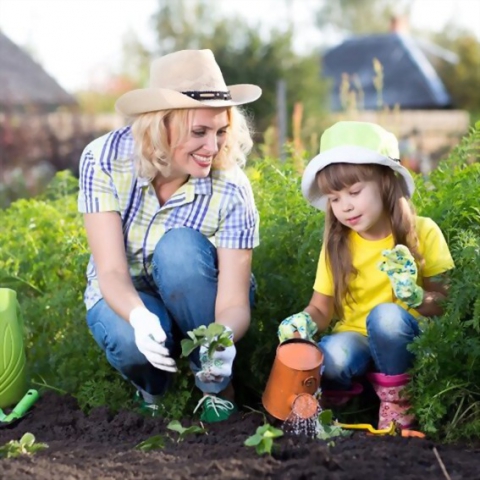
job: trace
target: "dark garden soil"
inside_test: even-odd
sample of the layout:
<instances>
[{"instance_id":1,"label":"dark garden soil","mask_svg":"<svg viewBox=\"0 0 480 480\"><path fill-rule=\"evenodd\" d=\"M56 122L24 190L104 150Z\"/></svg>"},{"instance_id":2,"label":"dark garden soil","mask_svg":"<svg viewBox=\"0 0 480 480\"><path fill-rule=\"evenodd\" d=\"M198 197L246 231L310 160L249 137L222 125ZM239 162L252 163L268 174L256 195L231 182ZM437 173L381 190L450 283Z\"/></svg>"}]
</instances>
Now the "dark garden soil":
<instances>
[{"instance_id":1,"label":"dark garden soil","mask_svg":"<svg viewBox=\"0 0 480 480\"><path fill-rule=\"evenodd\" d=\"M435 446L451 479L480 479L480 447L436 445L428 439L366 436L363 432L338 440L330 447L324 442L298 437L283 437L277 441L278 449L272 456L259 457L253 448L243 446L244 439L253 434L262 421L262 416L256 413L237 414L227 422L208 426L208 434L190 437L179 443L175 443L176 433L165 430L166 422L159 419L146 418L127 410L113 415L105 408L96 409L87 417L80 411L74 399L47 393L38 402L30 414L14 427L0 430L0 446L12 439L18 440L26 432L32 432L39 442L47 442L49 448L34 455L0 460L0 479L72 480L77 479L193 479L197 478L226 479L266 478L271 479L303 479L316 478L328 480L365 479L404 479L447 479L434 452ZM140 442L154 435L168 433L171 438L162 450L143 452L133 448Z\"/></svg>"}]
</instances>

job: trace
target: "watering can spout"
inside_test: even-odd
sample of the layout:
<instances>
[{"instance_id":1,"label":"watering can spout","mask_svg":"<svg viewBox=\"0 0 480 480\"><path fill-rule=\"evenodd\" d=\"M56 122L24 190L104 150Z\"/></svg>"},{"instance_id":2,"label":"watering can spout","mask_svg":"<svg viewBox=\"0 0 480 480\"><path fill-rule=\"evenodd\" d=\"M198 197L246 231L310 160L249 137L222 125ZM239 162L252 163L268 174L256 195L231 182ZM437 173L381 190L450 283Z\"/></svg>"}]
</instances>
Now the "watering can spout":
<instances>
[{"instance_id":1,"label":"watering can spout","mask_svg":"<svg viewBox=\"0 0 480 480\"><path fill-rule=\"evenodd\" d=\"M320 369L323 362L323 354L316 344L308 340L297 338L293 338L281 343L277 348L276 355L262 399L263 406L269 414L280 420L286 420L292 412L301 418L308 418L314 415L318 410L318 403L315 397L320 385Z\"/></svg>"}]
</instances>

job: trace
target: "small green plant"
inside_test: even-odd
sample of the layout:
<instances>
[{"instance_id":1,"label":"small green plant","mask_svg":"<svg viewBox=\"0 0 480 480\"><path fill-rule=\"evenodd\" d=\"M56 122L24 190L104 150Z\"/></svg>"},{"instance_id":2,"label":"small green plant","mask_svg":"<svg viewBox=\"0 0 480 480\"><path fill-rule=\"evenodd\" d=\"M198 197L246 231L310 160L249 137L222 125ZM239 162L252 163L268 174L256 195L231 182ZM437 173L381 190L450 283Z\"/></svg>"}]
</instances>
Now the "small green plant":
<instances>
[{"instance_id":1,"label":"small green plant","mask_svg":"<svg viewBox=\"0 0 480 480\"><path fill-rule=\"evenodd\" d=\"M183 427L178 420L172 420L167 426L168 429L179 433L179 435L176 441L178 443L184 440L187 435L196 434L206 434L206 429L202 426L193 425L189 427Z\"/></svg>"},{"instance_id":2,"label":"small green plant","mask_svg":"<svg viewBox=\"0 0 480 480\"><path fill-rule=\"evenodd\" d=\"M337 425L333 425L333 414L331 410L323 410L318 416L318 429L317 438L321 440L329 440L335 437L344 436L349 436L352 432L348 431Z\"/></svg>"},{"instance_id":3,"label":"small green plant","mask_svg":"<svg viewBox=\"0 0 480 480\"><path fill-rule=\"evenodd\" d=\"M143 451L149 451L159 449L163 449L165 446L165 437L161 435L155 435L141 442L137 445L136 444L135 449Z\"/></svg>"},{"instance_id":4,"label":"small green plant","mask_svg":"<svg viewBox=\"0 0 480 480\"><path fill-rule=\"evenodd\" d=\"M257 454L260 455L267 454L265 453L271 454L273 446L274 439L283 436L283 431L274 427L267 423L257 428L256 433L245 440L244 445L251 447L255 447Z\"/></svg>"},{"instance_id":5,"label":"small green plant","mask_svg":"<svg viewBox=\"0 0 480 480\"><path fill-rule=\"evenodd\" d=\"M35 453L38 451L48 448L48 445L44 443L35 443L35 436L31 433L26 432L19 441L15 440L11 440L0 448L0 457L11 458L17 457L21 455L30 455Z\"/></svg>"},{"instance_id":6,"label":"small green plant","mask_svg":"<svg viewBox=\"0 0 480 480\"><path fill-rule=\"evenodd\" d=\"M227 331L224 326L216 323L213 323L207 326L200 326L192 331L186 332L190 339L183 339L181 342L182 352L182 356L186 357L192 353L197 348L202 345L208 348L208 356L211 358L215 350L233 345L233 341L231 337L231 333Z\"/></svg>"}]
</instances>

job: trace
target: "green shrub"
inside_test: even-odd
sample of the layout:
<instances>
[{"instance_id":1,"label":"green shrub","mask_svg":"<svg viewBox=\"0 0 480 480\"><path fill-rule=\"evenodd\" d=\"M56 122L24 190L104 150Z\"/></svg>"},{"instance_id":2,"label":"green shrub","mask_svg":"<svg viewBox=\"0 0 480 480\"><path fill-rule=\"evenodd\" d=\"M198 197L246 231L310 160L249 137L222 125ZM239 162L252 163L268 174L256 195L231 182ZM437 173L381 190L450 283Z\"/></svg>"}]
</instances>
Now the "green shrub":
<instances>
[{"instance_id":1,"label":"green shrub","mask_svg":"<svg viewBox=\"0 0 480 480\"><path fill-rule=\"evenodd\" d=\"M0 286L16 289L26 325L26 349L29 368L34 382L45 383L54 387L80 396L84 401L83 406L95 406L99 397L102 402L109 399L114 403L125 399L119 392L120 378L110 367L90 334L85 321L85 309L82 298L85 285L85 271L89 256L84 233L82 217L76 211L77 180L68 172L59 173L43 196L14 202L8 209L0 211ZM98 391L95 385L97 378L105 386ZM118 394L113 396L112 389Z\"/></svg>"},{"instance_id":2,"label":"green shrub","mask_svg":"<svg viewBox=\"0 0 480 480\"><path fill-rule=\"evenodd\" d=\"M480 438L480 222L480 154L480 123L471 132L431 176L429 183L420 186L416 199L421 214L434 218L443 230L449 244L456 266L451 276L451 284L444 315L431 321L424 334L417 339L412 348L417 357L413 372L412 392L414 410L424 431L435 437L450 440L461 438Z\"/></svg>"}]
</instances>

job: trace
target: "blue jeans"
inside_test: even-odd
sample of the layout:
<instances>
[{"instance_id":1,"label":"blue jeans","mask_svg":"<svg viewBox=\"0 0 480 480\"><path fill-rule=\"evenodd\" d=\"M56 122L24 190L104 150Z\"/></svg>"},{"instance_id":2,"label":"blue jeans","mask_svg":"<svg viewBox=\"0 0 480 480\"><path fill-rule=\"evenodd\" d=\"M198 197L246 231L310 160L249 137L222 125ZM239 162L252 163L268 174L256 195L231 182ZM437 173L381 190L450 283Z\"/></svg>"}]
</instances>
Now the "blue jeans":
<instances>
[{"instance_id":1,"label":"blue jeans","mask_svg":"<svg viewBox=\"0 0 480 480\"><path fill-rule=\"evenodd\" d=\"M366 320L367 336L354 332L341 332L330 335L324 336L318 344L324 355L324 369L322 379L322 384L326 390L350 390L353 377L360 376L366 373L373 366L376 371L389 375L396 375L404 373L413 365L413 354L407 350L407 347L420 332L416 318L398 305L393 303L385 303L377 306L369 313Z\"/></svg>"},{"instance_id":2,"label":"blue jeans","mask_svg":"<svg viewBox=\"0 0 480 480\"><path fill-rule=\"evenodd\" d=\"M160 239L155 248L152 263L152 276L157 292L138 292L147 309L158 316L167 337L166 346L174 357L179 353L179 343L189 330L212 323L215 319L215 304L217 292L218 270L216 249L209 240L197 231L187 228L171 229ZM87 323L97 343L105 352L109 363L140 390L146 399L163 394L169 385L172 374L153 367L138 349L135 342L133 329L130 324L114 312L103 299L87 312ZM227 377L222 383L202 383L195 377L196 386L204 393L218 393L225 389L230 381ZM194 374L201 369L198 349L190 355L190 366ZM253 304L254 285L253 276L249 299Z\"/></svg>"}]
</instances>

